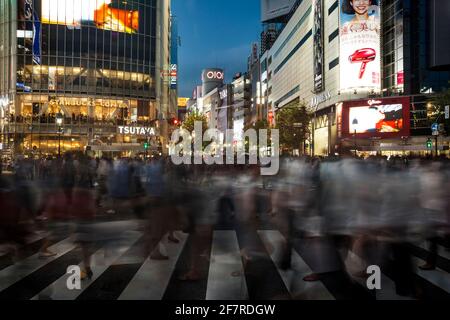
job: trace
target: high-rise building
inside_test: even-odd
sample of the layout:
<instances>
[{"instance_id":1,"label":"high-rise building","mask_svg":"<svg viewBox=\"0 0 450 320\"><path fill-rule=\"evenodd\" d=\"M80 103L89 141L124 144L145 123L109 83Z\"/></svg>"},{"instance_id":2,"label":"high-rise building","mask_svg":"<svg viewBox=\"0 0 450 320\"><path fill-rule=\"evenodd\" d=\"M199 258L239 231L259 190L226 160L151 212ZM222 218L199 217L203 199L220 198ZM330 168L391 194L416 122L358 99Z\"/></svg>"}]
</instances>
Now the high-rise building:
<instances>
[{"instance_id":1,"label":"high-rise building","mask_svg":"<svg viewBox=\"0 0 450 320\"><path fill-rule=\"evenodd\" d=\"M264 25L264 29L261 34L261 53L263 53L270 49L273 45L281 32L282 28L282 25L278 24L271 23L269 24Z\"/></svg>"},{"instance_id":2,"label":"high-rise building","mask_svg":"<svg viewBox=\"0 0 450 320\"><path fill-rule=\"evenodd\" d=\"M245 127L251 124L252 120L251 107L252 107L251 96L252 91L250 79L249 75L246 73L237 73L233 78L232 85L233 95L232 93L233 111L233 128L237 134L244 132ZM238 142L241 139L237 138Z\"/></svg>"},{"instance_id":3,"label":"high-rise building","mask_svg":"<svg viewBox=\"0 0 450 320\"><path fill-rule=\"evenodd\" d=\"M0 0L0 74L1 130L3 146L19 152L31 151L43 154L54 154L58 152L84 150L117 152L123 155L128 155L142 151L142 141L151 141L154 146L167 144L167 126L164 122L169 111L169 87L165 76L170 60L170 0L90 0L86 1L68 0L24 0L14 1ZM139 134L135 127L151 128L151 136ZM124 134L133 131L137 134Z\"/></svg>"},{"instance_id":4,"label":"high-rise building","mask_svg":"<svg viewBox=\"0 0 450 320\"><path fill-rule=\"evenodd\" d=\"M440 1L412 0L372 0L362 4L367 10L358 18L351 0L302 0L270 49L262 54L260 58L262 104L260 108L262 115L270 121L279 110L290 105L306 104L314 116L309 144L313 155L328 155L338 153L355 153L355 146L362 155L429 154L426 143L432 133L432 103L436 94L448 88L450 77L450 60L448 54L449 4ZM440 135L438 145L441 154L445 153L450 141L446 135Z\"/></svg>"}]
</instances>

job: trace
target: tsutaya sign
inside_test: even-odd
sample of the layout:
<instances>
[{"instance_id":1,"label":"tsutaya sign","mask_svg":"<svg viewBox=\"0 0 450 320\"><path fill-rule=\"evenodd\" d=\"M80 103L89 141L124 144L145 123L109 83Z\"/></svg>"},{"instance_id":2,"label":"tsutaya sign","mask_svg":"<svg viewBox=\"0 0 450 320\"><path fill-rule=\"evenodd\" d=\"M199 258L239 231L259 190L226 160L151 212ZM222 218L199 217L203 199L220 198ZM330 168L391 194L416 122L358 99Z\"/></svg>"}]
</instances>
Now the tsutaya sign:
<instances>
[{"instance_id":1,"label":"tsutaya sign","mask_svg":"<svg viewBox=\"0 0 450 320\"><path fill-rule=\"evenodd\" d=\"M118 129L119 134L139 135L145 136L154 135L152 136L156 135L156 130L155 128L147 127L137 127L123 126L119 126Z\"/></svg>"}]
</instances>

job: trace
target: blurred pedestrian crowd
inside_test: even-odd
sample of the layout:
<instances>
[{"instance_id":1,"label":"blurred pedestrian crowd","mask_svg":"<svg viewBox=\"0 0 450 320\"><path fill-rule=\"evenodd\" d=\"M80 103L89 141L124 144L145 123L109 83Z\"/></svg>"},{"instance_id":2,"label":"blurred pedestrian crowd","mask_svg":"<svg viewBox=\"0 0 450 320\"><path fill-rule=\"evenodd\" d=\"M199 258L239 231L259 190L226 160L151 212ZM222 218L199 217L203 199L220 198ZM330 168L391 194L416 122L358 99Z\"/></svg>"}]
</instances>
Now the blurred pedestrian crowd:
<instances>
[{"instance_id":1,"label":"blurred pedestrian crowd","mask_svg":"<svg viewBox=\"0 0 450 320\"><path fill-rule=\"evenodd\" d=\"M61 159L48 158L40 160L20 158L15 160L13 176L0 175L0 246L16 255L37 231L45 235L39 253L42 258L53 257L56 253L49 249L57 233L58 222L71 222L74 227L70 231L81 248L84 265L83 278L91 278L90 255L97 239L90 225L103 219L139 219L146 242L143 254L157 260L170 259L161 241L176 243L180 242L177 231L191 234L190 261L185 274L180 275L179 279L193 281L202 279L201 264L209 255L207 240L215 229L237 229L249 233L264 228L272 227L281 231L286 239L279 265L284 270L292 267L292 250L300 243L308 243L316 247L312 274L305 277L302 281L320 281L324 275L339 272L349 275L346 265L347 256L351 253L361 256L367 265L377 265L392 271L398 295L421 297L413 276L415 267L409 246L427 241L429 245L427 264L418 266L425 270L435 270L439 247L450 247L450 168L448 160L371 157L367 159L343 158L282 158L279 175L271 177L260 176L260 167L248 165L216 166L174 166L168 158L157 157L149 160L129 159L90 158L80 153L64 155ZM245 268L258 256L256 245L244 239L241 252ZM364 276L364 269L359 276Z\"/></svg>"}]
</instances>

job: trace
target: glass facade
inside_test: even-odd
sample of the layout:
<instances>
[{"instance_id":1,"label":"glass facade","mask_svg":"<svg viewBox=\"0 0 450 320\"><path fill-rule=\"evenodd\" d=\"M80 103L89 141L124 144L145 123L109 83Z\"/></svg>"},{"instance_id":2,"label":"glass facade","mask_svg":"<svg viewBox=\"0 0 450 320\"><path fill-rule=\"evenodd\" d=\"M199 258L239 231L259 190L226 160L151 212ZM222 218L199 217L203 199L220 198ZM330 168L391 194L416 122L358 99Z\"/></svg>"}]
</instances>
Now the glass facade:
<instances>
[{"instance_id":1,"label":"glass facade","mask_svg":"<svg viewBox=\"0 0 450 320\"><path fill-rule=\"evenodd\" d=\"M0 97L9 97L9 108L4 108L3 122L8 124L2 131L8 135L8 142L14 141L14 149L37 149L45 151L44 143L49 153L57 134L55 120L57 113L64 116L64 137L73 145L69 149L91 145L97 139L111 142L111 136L115 142L124 142L126 138L114 136L119 125L152 125L157 116L156 106L161 69L158 65L158 39L159 21L158 0L30 0L8 1L1 0L0 5Z\"/></svg>"},{"instance_id":2,"label":"glass facade","mask_svg":"<svg viewBox=\"0 0 450 320\"><path fill-rule=\"evenodd\" d=\"M98 25L89 21L81 20L79 25L48 24L42 23L41 30L41 65L33 64L33 37L26 36L33 33L33 25L45 16L45 12L52 9L42 4L67 5L70 1L45 1L36 1L33 10L39 12L28 20L19 10L24 9L19 6L18 23L18 34L25 36L17 38L17 82L31 88L33 92L47 93L64 92L74 94L87 94L103 96L121 96L147 98L155 98L154 82L155 76L156 37L156 15L155 0L117 1L117 6L114 0L109 6L128 12L138 11L139 15L139 26L133 34L117 31L100 29ZM89 11L88 6L90 2L99 2L94 8L102 8L101 3L108 2L104 0L84 0L75 2L82 6L81 10ZM55 14L60 22L66 19L63 15L65 11L58 9ZM66 7L66 12L71 9Z\"/></svg>"},{"instance_id":3,"label":"glass facade","mask_svg":"<svg viewBox=\"0 0 450 320\"><path fill-rule=\"evenodd\" d=\"M403 93L411 95L440 92L449 86L448 80L450 77L450 72L446 71L435 71L430 69L430 57L429 53L430 43L430 19L434 19L429 10L428 1L424 0L383 0L383 29L382 35L383 51L383 88L394 94L399 93Z\"/></svg>"}]
</instances>

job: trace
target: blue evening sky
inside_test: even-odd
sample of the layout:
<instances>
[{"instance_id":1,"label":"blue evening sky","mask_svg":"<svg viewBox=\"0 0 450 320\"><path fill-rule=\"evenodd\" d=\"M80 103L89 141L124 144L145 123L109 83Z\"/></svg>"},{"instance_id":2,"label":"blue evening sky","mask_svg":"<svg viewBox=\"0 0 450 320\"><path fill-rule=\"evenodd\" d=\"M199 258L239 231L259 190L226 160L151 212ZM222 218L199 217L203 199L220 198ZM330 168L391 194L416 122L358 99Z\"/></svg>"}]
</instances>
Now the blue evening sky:
<instances>
[{"instance_id":1,"label":"blue evening sky","mask_svg":"<svg viewBox=\"0 0 450 320\"><path fill-rule=\"evenodd\" d=\"M260 0L172 0L172 13L177 16L179 35L181 39L181 46L178 53L179 57L179 97L191 97L194 87L201 84L201 72L203 68L216 67L224 68L227 83L238 72L244 72L247 68L247 59L250 54L252 42L257 42L261 31L260 14Z\"/></svg>"}]
</instances>

